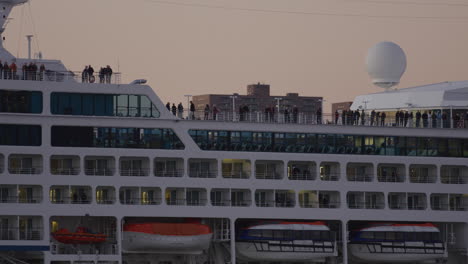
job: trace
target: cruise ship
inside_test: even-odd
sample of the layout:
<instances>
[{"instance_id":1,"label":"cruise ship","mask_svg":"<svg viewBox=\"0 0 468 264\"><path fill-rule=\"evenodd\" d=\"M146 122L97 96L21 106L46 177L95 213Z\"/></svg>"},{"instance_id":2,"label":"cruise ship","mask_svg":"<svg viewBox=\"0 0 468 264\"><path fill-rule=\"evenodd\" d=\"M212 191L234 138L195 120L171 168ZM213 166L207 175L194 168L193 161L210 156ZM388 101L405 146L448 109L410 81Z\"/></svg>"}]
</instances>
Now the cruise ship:
<instances>
[{"instance_id":1,"label":"cruise ship","mask_svg":"<svg viewBox=\"0 0 468 264\"><path fill-rule=\"evenodd\" d=\"M327 119L319 115L311 116L301 113L294 120L282 118L280 113L272 118L256 112L240 118L235 111L199 121L199 113L190 113L186 119L173 115L143 79L123 85L119 73L107 74L103 80L68 70L60 60L16 58L0 45L0 58L10 69L2 67L0 81L0 263L57 264L124 264L320 263L324 264L371 263L468 263L468 131L463 118L447 118L446 114L464 116L468 107L468 82L449 82L358 96L352 107L365 115L361 122L349 121L347 116ZM435 110L442 116L420 124L392 119L391 115L400 110L413 112ZM0 0L2 33L11 10L28 0ZM373 120L372 111L385 112L387 119ZM36 68L21 67L35 62Z\"/></svg>"}]
</instances>

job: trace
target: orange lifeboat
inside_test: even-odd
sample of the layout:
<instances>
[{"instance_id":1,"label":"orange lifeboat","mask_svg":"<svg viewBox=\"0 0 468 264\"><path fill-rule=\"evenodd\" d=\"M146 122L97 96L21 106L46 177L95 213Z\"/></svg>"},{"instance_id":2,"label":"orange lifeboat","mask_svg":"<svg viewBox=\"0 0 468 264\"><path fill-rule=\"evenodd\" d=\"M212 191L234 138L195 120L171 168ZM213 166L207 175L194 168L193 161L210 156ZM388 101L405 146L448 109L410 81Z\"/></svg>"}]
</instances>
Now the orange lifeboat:
<instances>
[{"instance_id":1,"label":"orange lifeboat","mask_svg":"<svg viewBox=\"0 0 468 264\"><path fill-rule=\"evenodd\" d=\"M78 227L75 232L71 232L67 229L60 229L57 231L52 233L53 238L61 243L66 244L96 244L100 243L105 242L107 237L105 234L97 233L93 233L84 227Z\"/></svg>"}]
</instances>

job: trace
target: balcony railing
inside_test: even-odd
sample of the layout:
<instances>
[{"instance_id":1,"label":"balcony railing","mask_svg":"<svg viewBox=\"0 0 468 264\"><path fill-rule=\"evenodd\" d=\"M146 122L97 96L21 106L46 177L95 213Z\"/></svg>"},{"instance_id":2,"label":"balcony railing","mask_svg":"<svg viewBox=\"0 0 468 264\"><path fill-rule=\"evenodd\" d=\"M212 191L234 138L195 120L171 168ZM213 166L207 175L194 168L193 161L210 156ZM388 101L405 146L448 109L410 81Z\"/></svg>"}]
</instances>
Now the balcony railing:
<instances>
[{"instance_id":1,"label":"balcony railing","mask_svg":"<svg viewBox=\"0 0 468 264\"><path fill-rule=\"evenodd\" d=\"M231 200L225 200L215 201L211 200L212 207L213 206L230 206L231 204Z\"/></svg>"},{"instance_id":2,"label":"balcony railing","mask_svg":"<svg viewBox=\"0 0 468 264\"><path fill-rule=\"evenodd\" d=\"M275 203L275 207L286 208L290 208L295 207L295 203L294 200L290 199L291 200L286 199L285 201L280 200L276 200Z\"/></svg>"},{"instance_id":3,"label":"balcony railing","mask_svg":"<svg viewBox=\"0 0 468 264\"><path fill-rule=\"evenodd\" d=\"M441 182L444 184L467 184L468 182L468 176L463 176L455 175L457 176L451 175L441 175Z\"/></svg>"},{"instance_id":4,"label":"balcony railing","mask_svg":"<svg viewBox=\"0 0 468 264\"><path fill-rule=\"evenodd\" d=\"M191 200L193 199L187 199L186 205L189 206L205 206L207 204L207 200L205 199L197 199Z\"/></svg>"},{"instance_id":5,"label":"balcony railing","mask_svg":"<svg viewBox=\"0 0 468 264\"><path fill-rule=\"evenodd\" d=\"M91 168L89 169L85 169L85 174L89 176L113 176L114 174L114 169L106 169L108 168L102 169L95 168Z\"/></svg>"},{"instance_id":6,"label":"balcony railing","mask_svg":"<svg viewBox=\"0 0 468 264\"><path fill-rule=\"evenodd\" d=\"M123 199L120 199L120 203L124 205L157 205L161 204L161 199L157 198L148 199L136 198L127 198Z\"/></svg>"},{"instance_id":7,"label":"balcony railing","mask_svg":"<svg viewBox=\"0 0 468 264\"><path fill-rule=\"evenodd\" d=\"M149 174L149 169L142 168L140 169L120 169L120 175L123 176L148 176Z\"/></svg>"},{"instance_id":8,"label":"balcony railing","mask_svg":"<svg viewBox=\"0 0 468 264\"><path fill-rule=\"evenodd\" d=\"M89 204L91 203L91 199L89 198L81 198L64 196L62 197L58 197L50 200L52 204ZM90 195L87 195L87 197L90 197Z\"/></svg>"},{"instance_id":9,"label":"balcony railing","mask_svg":"<svg viewBox=\"0 0 468 264\"><path fill-rule=\"evenodd\" d=\"M234 207L246 207L250 206L251 202L251 200L232 200L231 202L231 206Z\"/></svg>"},{"instance_id":10,"label":"balcony railing","mask_svg":"<svg viewBox=\"0 0 468 264\"><path fill-rule=\"evenodd\" d=\"M404 178L399 175L378 175L377 177L379 182L392 182L390 183L404 182Z\"/></svg>"},{"instance_id":11,"label":"balcony railing","mask_svg":"<svg viewBox=\"0 0 468 264\"><path fill-rule=\"evenodd\" d=\"M41 174L42 172L42 168L40 167L32 167L28 168L9 168L9 173L12 174L19 174L30 175Z\"/></svg>"},{"instance_id":12,"label":"balcony railing","mask_svg":"<svg viewBox=\"0 0 468 264\"><path fill-rule=\"evenodd\" d=\"M348 200L348 208L353 209L384 209L385 207L385 203L383 202L372 203L366 202L349 202Z\"/></svg>"},{"instance_id":13,"label":"balcony railing","mask_svg":"<svg viewBox=\"0 0 468 264\"><path fill-rule=\"evenodd\" d=\"M320 175L320 179L323 181L338 181L340 177L340 174L338 173L325 173L327 174L322 174Z\"/></svg>"},{"instance_id":14,"label":"balcony railing","mask_svg":"<svg viewBox=\"0 0 468 264\"><path fill-rule=\"evenodd\" d=\"M54 175L78 175L80 172L80 168L54 168L56 169L51 169L51 173Z\"/></svg>"},{"instance_id":15,"label":"balcony railing","mask_svg":"<svg viewBox=\"0 0 468 264\"><path fill-rule=\"evenodd\" d=\"M115 199L98 199L96 200L97 204L106 204L108 205L113 204L115 203Z\"/></svg>"},{"instance_id":16,"label":"balcony railing","mask_svg":"<svg viewBox=\"0 0 468 264\"><path fill-rule=\"evenodd\" d=\"M42 229L33 229L13 228L10 228L6 229L0 229L0 240L41 240L43 231Z\"/></svg>"},{"instance_id":17,"label":"balcony railing","mask_svg":"<svg viewBox=\"0 0 468 264\"><path fill-rule=\"evenodd\" d=\"M288 178L290 179L288 180L314 180L316 176L310 173L291 173Z\"/></svg>"},{"instance_id":18,"label":"balcony railing","mask_svg":"<svg viewBox=\"0 0 468 264\"><path fill-rule=\"evenodd\" d=\"M175 170L156 170L155 168L154 173L156 177L181 177L184 175L184 171L183 169Z\"/></svg>"},{"instance_id":19,"label":"balcony railing","mask_svg":"<svg viewBox=\"0 0 468 264\"><path fill-rule=\"evenodd\" d=\"M174 199L168 198L170 199L166 199L166 204L169 205L178 206L182 206L186 205L186 201L188 200L184 199Z\"/></svg>"},{"instance_id":20,"label":"balcony railing","mask_svg":"<svg viewBox=\"0 0 468 264\"><path fill-rule=\"evenodd\" d=\"M436 203L431 203L431 208L432 210L443 211L468 211L468 206L462 204Z\"/></svg>"},{"instance_id":21,"label":"balcony railing","mask_svg":"<svg viewBox=\"0 0 468 264\"><path fill-rule=\"evenodd\" d=\"M4 196L0 198L0 203L17 203L18 201L18 196Z\"/></svg>"},{"instance_id":22,"label":"balcony railing","mask_svg":"<svg viewBox=\"0 0 468 264\"><path fill-rule=\"evenodd\" d=\"M32 204L41 203L43 198L42 196L34 196L30 197L18 197L18 203L23 203Z\"/></svg>"},{"instance_id":23,"label":"balcony railing","mask_svg":"<svg viewBox=\"0 0 468 264\"><path fill-rule=\"evenodd\" d=\"M190 170L189 175L189 177L194 178L216 178L218 173L218 171L216 170Z\"/></svg>"},{"instance_id":24,"label":"balcony railing","mask_svg":"<svg viewBox=\"0 0 468 264\"><path fill-rule=\"evenodd\" d=\"M430 176L424 175L426 176L410 176L410 182L413 183L435 183L436 181L436 177Z\"/></svg>"},{"instance_id":25,"label":"balcony railing","mask_svg":"<svg viewBox=\"0 0 468 264\"><path fill-rule=\"evenodd\" d=\"M277 180L281 179L281 174L276 172L256 172L255 174L257 179L270 179Z\"/></svg>"},{"instance_id":26,"label":"balcony railing","mask_svg":"<svg viewBox=\"0 0 468 264\"><path fill-rule=\"evenodd\" d=\"M275 205L275 201L273 200L259 200L255 202L256 206L259 207L274 207Z\"/></svg>"},{"instance_id":27,"label":"balcony railing","mask_svg":"<svg viewBox=\"0 0 468 264\"><path fill-rule=\"evenodd\" d=\"M348 174L347 176L347 180L353 182L372 182L373 178L373 175L371 174L361 174L357 175L353 174Z\"/></svg>"},{"instance_id":28,"label":"balcony railing","mask_svg":"<svg viewBox=\"0 0 468 264\"><path fill-rule=\"evenodd\" d=\"M228 172L223 172L222 174L223 178L238 179L248 179L250 177L250 173L242 172L244 171L232 171Z\"/></svg>"}]
</instances>

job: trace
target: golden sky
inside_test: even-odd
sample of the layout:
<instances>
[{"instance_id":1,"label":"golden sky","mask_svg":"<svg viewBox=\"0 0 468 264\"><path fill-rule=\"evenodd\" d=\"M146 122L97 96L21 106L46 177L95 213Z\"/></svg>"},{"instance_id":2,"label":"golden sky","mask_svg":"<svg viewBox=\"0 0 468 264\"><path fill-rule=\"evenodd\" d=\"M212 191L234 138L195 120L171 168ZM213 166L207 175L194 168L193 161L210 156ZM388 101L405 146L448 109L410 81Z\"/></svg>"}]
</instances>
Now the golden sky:
<instances>
[{"instance_id":1,"label":"golden sky","mask_svg":"<svg viewBox=\"0 0 468 264\"><path fill-rule=\"evenodd\" d=\"M222 0L33 0L28 4L15 9L5 35L5 45L14 55L27 56L26 34L37 35L34 52L40 50L46 59L61 59L70 70L82 70L86 64L92 64L95 69L108 64L121 71L126 82L145 77L164 102L185 102L183 94L230 93L245 93L247 84L261 82L271 84L272 93L280 96L292 91L309 96L323 96L327 103L352 100L357 95L382 90L373 86L365 70L365 59L368 48L381 41L394 41L407 53L408 67L399 88L436 82L466 80L468 71L468 2L463 0Z\"/></svg>"}]
</instances>

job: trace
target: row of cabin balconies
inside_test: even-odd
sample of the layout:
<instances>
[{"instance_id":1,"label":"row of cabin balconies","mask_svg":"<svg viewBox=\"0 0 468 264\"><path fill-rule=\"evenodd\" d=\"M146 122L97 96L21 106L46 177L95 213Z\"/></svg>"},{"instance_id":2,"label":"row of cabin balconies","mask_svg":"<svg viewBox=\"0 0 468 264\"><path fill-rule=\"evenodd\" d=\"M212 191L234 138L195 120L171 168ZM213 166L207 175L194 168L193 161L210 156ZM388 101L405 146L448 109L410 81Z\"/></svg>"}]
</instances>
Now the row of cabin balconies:
<instances>
[{"instance_id":1,"label":"row of cabin balconies","mask_svg":"<svg viewBox=\"0 0 468 264\"><path fill-rule=\"evenodd\" d=\"M208 192L203 188L167 188L163 190L158 187L121 187L118 191L112 186L97 186L94 191L90 186L55 185L49 188L49 201L53 204L95 204L110 205L115 204L118 196L119 203L123 205L160 205L165 204L171 206L206 206L210 204L216 206L251 207L253 200L256 207L280 207L321 208L341 208L340 192L336 191L319 191L307 190L296 192L292 190L258 189L253 192L249 189L230 189L226 188L212 189ZM348 209L378 209L413 210L426 210L429 203L431 210L454 211L468 211L468 194L440 193L431 193L429 202L425 193L388 192L386 200L383 192L348 192L346 198ZM0 203L42 203L42 186L5 185L0 185ZM20 195L11 195L16 193L23 193Z\"/></svg>"},{"instance_id":2,"label":"row of cabin balconies","mask_svg":"<svg viewBox=\"0 0 468 264\"><path fill-rule=\"evenodd\" d=\"M20 216L4 215L0 215L0 240L43 240L43 222L41 216Z\"/></svg>"},{"instance_id":3,"label":"row of cabin balconies","mask_svg":"<svg viewBox=\"0 0 468 264\"><path fill-rule=\"evenodd\" d=\"M256 160L253 167L251 160L241 159L188 159L187 163L181 158L154 158L152 165L149 158L135 157L120 157L117 167L115 157L97 156L86 156L82 165L79 156L63 156L55 155L50 157L50 173L54 175L78 175L99 176L115 176L117 171L119 176L148 176L152 175L158 177L182 177L187 176L193 178L216 178L220 177L234 179L247 179L254 175L256 179L279 180L286 179L295 180L341 181L341 164L337 162L322 162L318 164L312 161L289 161L286 165L283 161L267 160ZM380 163L375 166L371 163L358 163L348 162L345 171L347 181L358 182L387 182L434 183L455 184L468 184L468 166L446 165L438 167L430 164L412 164L414 165ZM13 154L8 157L8 174L43 174L43 161L41 155L25 155ZM0 173L3 173L4 158L0 153Z\"/></svg>"}]
</instances>

